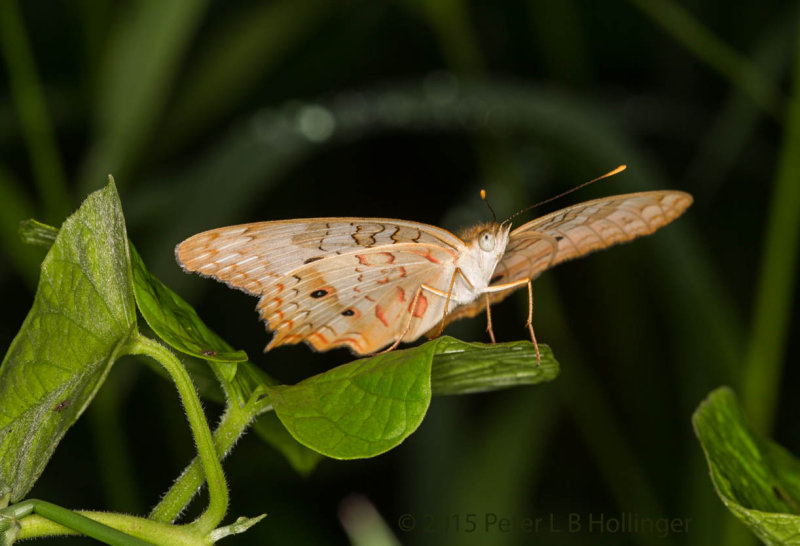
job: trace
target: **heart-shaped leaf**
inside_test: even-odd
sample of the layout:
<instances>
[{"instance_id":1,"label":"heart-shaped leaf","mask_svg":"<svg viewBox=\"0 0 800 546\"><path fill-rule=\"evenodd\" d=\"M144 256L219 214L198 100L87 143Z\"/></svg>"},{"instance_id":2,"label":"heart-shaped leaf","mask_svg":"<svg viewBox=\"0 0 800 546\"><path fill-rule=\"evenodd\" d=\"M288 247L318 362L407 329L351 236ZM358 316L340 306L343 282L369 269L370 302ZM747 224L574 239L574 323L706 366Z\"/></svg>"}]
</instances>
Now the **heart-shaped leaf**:
<instances>
[{"instance_id":1,"label":"heart-shaped leaf","mask_svg":"<svg viewBox=\"0 0 800 546\"><path fill-rule=\"evenodd\" d=\"M105 188L90 195L77 212L66 220L42 264L40 280L33 305L18 334L12 342L0 368L0 480L10 488L12 502L24 496L41 473L61 438L90 402L114 360L135 329L135 308L125 226L115 186L112 181Z\"/></svg>"},{"instance_id":2,"label":"heart-shaped leaf","mask_svg":"<svg viewBox=\"0 0 800 546\"><path fill-rule=\"evenodd\" d=\"M449 337L442 337L410 349L400 350L354 361L303 381L293 386L274 386L267 389L278 417L295 439L312 449L330 457L341 459L372 457L397 446L419 426L429 406L431 395L431 368L435 359L442 358L435 385L445 393L467 392L549 380L557 374L557 365L548 350L542 366L537 372L535 353L530 342L494 345L461 342ZM458 372L459 362L464 364L464 375ZM508 366L502 363L502 356L510 357ZM487 373L481 373L480 366L488 367Z\"/></svg>"}]
</instances>

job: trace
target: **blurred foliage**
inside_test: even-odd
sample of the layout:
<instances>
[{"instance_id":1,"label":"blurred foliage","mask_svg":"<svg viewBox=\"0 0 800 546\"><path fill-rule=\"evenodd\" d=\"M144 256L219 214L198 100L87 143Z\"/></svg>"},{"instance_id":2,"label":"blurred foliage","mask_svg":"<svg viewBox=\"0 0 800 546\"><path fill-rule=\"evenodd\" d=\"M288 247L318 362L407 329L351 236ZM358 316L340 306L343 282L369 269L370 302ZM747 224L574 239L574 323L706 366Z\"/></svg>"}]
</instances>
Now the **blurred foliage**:
<instances>
[{"instance_id":1,"label":"blurred foliage","mask_svg":"<svg viewBox=\"0 0 800 546\"><path fill-rule=\"evenodd\" d=\"M691 412L710 390L726 383L738 392L755 428L796 453L800 450L800 397L796 397L798 348L796 272L800 215L797 2L678 2L674 0L481 2L402 0L396 2L280 0L265 3L78 0L72 3L0 2L0 288L5 306L0 341L7 348L31 305L43 252L19 242L18 221L32 217L56 225L112 172L119 185L130 237L155 274L195 306L204 321L233 345L258 356L267 340L250 298L216 283L183 275L173 260L173 245L198 230L239 222L313 216L357 215L407 218L455 229L488 218L477 194L483 186L501 217L626 162L627 172L575 194L556 206L601 195L656 188L676 188L694 193L697 202L685 217L652 237L559 267L534 283L536 335L559 355L561 375L548 386L469 396L436 398L416 435L388 455L357 462L324 461L307 477L298 476L276 452L250 434L239 443L225 466L232 487L233 513L269 513L269 517L244 535L253 543L346 544L348 539L337 518L339 504L356 492L368 498L403 544L527 544L531 534L444 531L441 522L471 513L513 518L600 514L691 519L689 531L662 539L647 533L596 534L537 533L540 544L748 544L754 540L717 498L691 427ZM193 455L193 446L171 387L156 374L123 372L118 367L85 418L69 431L32 494L59 504L146 513ZM283 348L253 359L283 382L293 382L351 359L345 351L316 354L303 347ZM494 310L495 330L501 340L524 339L525 298L522 294ZM447 332L466 340L485 340L481 318L454 324ZM402 514L433 518L435 532L401 532L397 523ZM114 475L127 489L108 483Z\"/></svg>"}]
</instances>

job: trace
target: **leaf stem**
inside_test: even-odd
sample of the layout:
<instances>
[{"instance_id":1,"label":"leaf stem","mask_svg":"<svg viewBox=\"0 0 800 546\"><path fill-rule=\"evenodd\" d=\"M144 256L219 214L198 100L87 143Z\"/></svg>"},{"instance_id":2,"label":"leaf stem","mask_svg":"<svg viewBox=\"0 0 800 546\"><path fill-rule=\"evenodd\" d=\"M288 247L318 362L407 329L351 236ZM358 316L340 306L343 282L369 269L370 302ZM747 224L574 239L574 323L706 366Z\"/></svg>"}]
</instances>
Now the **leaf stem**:
<instances>
[{"instance_id":1,"label":"leaf stem","mask_svg":"<svg viewBox=\"0 0 800 546\"><path fill-rule=\"evenodd\" d=\"M189 374L174 354L160 343L139 334L132 341L127 349L127 354L137 354L149 356L162 364L173 380L185 409L197 447L199 460L209 486L209 503L204 513L186 527L205 533L210 532L221 522L227 510L229 501L227 485L215 448L214 442L198 396Z\"/></svg>"},{"instance_id":2,"label":"leaf stem","mask_svg":"<svg viewBox=\"0 0 800 546\"><path fill-rule=\"evenodd\" d=\"M0 519L0 532L8 528L13 520L24 518L23 530L19 538L28 538L42 535L38 533L31 534L31 523L40 523L40 531L48 527L49 531L41 534L64 534L73 531L78 532L113 546L147 546L151 543L89 518L84 515L44 501L34 499L30 499L0 511L4 517ZM27 516L37 514L42 517L40 521ZM131 517L112 514L106 514L111 516L127 518ZM41 526L45 521L49 522ZM160 524L161 528L166 527Z\"/></svg>"},{"instance_id":3,"label":"leaf stem","mask_svg":"<svg viewBox=\"0 0 800 546\"><path fill-rule=\"evenodd\" d=\"M217 458L222 460L255 417L271 408L268 398L264 398L256 391L245 406L234 404L229 405L213 435ZM185 469L180 476L154 509L150 512L149 519L165 523L174 521L191 500L205 481L202 458L195 458Z\"/></svg>"}]
</instances>

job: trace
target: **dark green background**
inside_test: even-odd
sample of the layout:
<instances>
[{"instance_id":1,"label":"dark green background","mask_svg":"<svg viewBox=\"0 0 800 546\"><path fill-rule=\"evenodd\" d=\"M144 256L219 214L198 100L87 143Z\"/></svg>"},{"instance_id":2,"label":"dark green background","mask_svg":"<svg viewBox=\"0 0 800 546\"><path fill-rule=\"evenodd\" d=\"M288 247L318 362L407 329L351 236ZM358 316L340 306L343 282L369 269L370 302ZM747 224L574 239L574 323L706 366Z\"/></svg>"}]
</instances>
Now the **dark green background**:
<instances>
[{"instance_id":1,"label":"dark green background","mask_svg":"<svg viewBox=\"0 0 800 546\"><path fill-rule=\"evenodd\" d=\"M788 107L796 96L798 6L795 2L634 0L422 1L128 2L86 1L4 3L0 9L0 288L4 307L0 344L10 344L31 303L42 251L23 247L16 238L16 222L30 216L56 225L112 172L118 183L130 236L153 272L193 304L211 327L274 375L289 383L351 359L346 350L317 355L304 346L260 353L269 339L253 310L256 300L209 280L183 275L173 260L173 245L200 229L257 220L336 215L398 217L457 229L490 217L477 195L483 186L501 218L626 162L628 171L523 217L601 195L661 188L689 190L697 201L682 219L652 237L558 267L534 282L536 332L561 361L562 375L551 384L489 394L434 399L423 425L406 443L388 454L369 461L325 461L305 479L253 434L244 437L225 464L232 491L232 515L270 514L266 520L230 543L347 544L337 516L341 501L354 492L368 496L403 544L747 544L749 534L727 514L714 492L690 423L691 412L712 388L728 383L740 395L756 426L795 452L800 451L795 265L797 256L800 116ZM137 361L121 361L91 408L65 439L31 495L65 506L146 513L193 454L193 445L173 388ZM567 534L568 515L617 517L624 512L647 518L690 518L688 534ZM554 519L563 532L454 532L451 525L469 515ZM495 308L498 340L524 339L525 298L521 293ZM302 132L299 120L320 115L335 122L332 135L319 141ZM455 324L447 331L465 340L485 340L483 318ZM406 512L417 518L418 530L403 534L395 523ZM425 534L429 514L436 527ZM219 408L206 405L213 421Z\"/></svg>"}]
</instances>

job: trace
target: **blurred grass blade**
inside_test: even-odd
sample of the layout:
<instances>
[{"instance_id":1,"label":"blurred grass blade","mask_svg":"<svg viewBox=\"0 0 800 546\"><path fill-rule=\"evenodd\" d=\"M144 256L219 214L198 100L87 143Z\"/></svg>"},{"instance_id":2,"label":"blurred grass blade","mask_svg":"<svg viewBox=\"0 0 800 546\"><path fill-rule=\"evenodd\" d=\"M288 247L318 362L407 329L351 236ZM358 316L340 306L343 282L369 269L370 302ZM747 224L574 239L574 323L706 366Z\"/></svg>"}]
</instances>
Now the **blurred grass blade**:
<instances>
[{"instance_id":1,"label":"blurred grass blade","mask_svg":"<svg viewBox=\"0 0 800 546\"><path fill-rule=\"evenodd\" d=\"M105 188L90 195L77 212L66 220L54 244L43 261L39 286L31 309L0 366L0 481L12 487L11 499L15 501L24 496L40 475L61 438L89 404L122 347L136 327L135 306L124 221L115 187L112 182Z\"/></svg>"},{"instance_id":2,"label":"blurred grass blade","mask_svg":"<svg viewBox=\"0 0 800 546\"><path fill-rule=\"evenodd\" d=\"M29 285L33 289L35 289L42 253L33 251L22 244L17 234L20 222L34 214L34 209L32 204L21 189L19 183L0 165L0 249L17 272Z\"/></svg>"},{"instance_id":3,"label":"blurred grass blade","mask_svg":"<svg viewBox=\"0 0 800 546\"><path fill-rule=\"evenodd\" d=\"M184 79L186 84L174 101L175 107L167 117L167 124L159 137L161 148L171 149L201 132L213 123L226 118L240 101L250 93L256 85L264 80L289 51L313 32L335 5L323 0L279 0L262 4L244 5L226 20L220 21L212 30L213 34L204 40Z\"/></svg>"},{"instance_id":4,"label":"blurred grass blade","mask_svg":"<svg viewBox=\"0 0 800 546\"><path fill-rule=\"evenodd\" d=\"M767 433L771 428L778 396L779 383L784 359L797 278L797 265L800 248L800 151L800 41L796 41L795 47L793 95L788 107L788 116L772 193L757 286L753 319L741 384L743 404L751 418L755 429Z\"/></svg>"},{"instance_id":5,"label":"blurred grass blade","mask_svg":"<svg viewBox=\"0 0 800 546\"><path fill-rule=\"evenodd\" d=\"M175 78L180 74L179 64L205 12L207 0L194 1L184 0L165 2L158 0L144 0L123 6L114 28L101 73L105 76L97 80L97 103L95 125L95 141L81 173L79 190L87 193L111 172L119 180L126 180L130 169L143 151L162 112Z\"/></svg>"},{"instance_id":6,"label":"blurred grass blade","mask_svg":"<svg viewBox=\"0 0 800 546\"><path fill-rule=\"evenodd\" d=\"M695 18L685 9L673 0L629 0L694 55L729 81L731 85L739 88L747 94L768 114L779 122L783 120L784 99L775 83L766 77L757 65L736 51Z\"/></svg>"},{"instance_id":7,"label":"blurred grass blade","mask_svg":"<svg viewBox=\"0 0 800 546\"><path fill-rule=\"evenodd\" d=\"M408 5L419 10L426 19L438 38L439 44L448 66L461 74L478 74L484 71L485 63L479 48L479 43L470 20L469 3L463 0L405 0Z\"/></svg>"},{"instance_id":8,"label":"blurred grass blade","mask_svg":"<svg viewBox=\"0 0 800 546\"><path fill-rule=\"evenodd\" d=\"M542 56L544 67L549 77L557 81L588 84L592 64L587 57L586 36L584 25L581 19L581 9L575 0L561 0L554 2L546 1L526 1L526 8L530 14L529 20L531 29L530 38ZM567 28L572 30L568 33L562 31Z\"/></svg>"},{"instance_id":9,"label":"blurred grass blade","mask_svg":"<svg viewBox=\"0 0 800 546\"><path fill-rule=\"evenodd\" d=\"M692 419L696 433L707 459L712 481L719 496L729 510L767 545L800 545L800 461L780 446L756 435L748 425L734 394L730 389L724 387L713 391L697 409Z\"/></svg>"},{"instance_id":10,"label":"blurred grass blade","mask_svg":"<svg viewBox=\"0 0 800 546\"><path fill-rule=\"evenodd\" d=\"M733 87L728 92L728 96L702 137L684 176L685 186L693 188L693 194L698 202L708 202L717 197L723 189L723 184L731 182L728 176L734 166L741 161L744 152L757 136L758 123L762 118L760 108L739 88ZM791 5L761 34L751 56L767 77L774 81L784 81L792 57L796 26L792 16L797 10L797 6Z\"/></svg>"},{"instance_id":11,"label":"blurred grass blade","mask_svg":"<svg viewBox=\"0 0 800 546\"><path fill-rule=\"evenodd\" d=\"M0 3L0 42L4 59L6 63L13 97L27 147L31 168L44 211L45 220L60 223L71 207L66 184L66 179L54 132L47 109L46 100L36 72L35 64L20 11L16 0L7 0Z\"/></svg>"},{"instance_id":12,"label":"blurred grass blade","mask_svg":"<svg viewBox=\"0 0 800 546\"><path fill-rule=\"evenodd\" d=\"M339 510L339 519L350 541L351 546L400 546L401 544L394 536L391 529L383 519L374 506L367 498L361 495L352 494L342 500Z\"/></svg>"}]
</instances>

